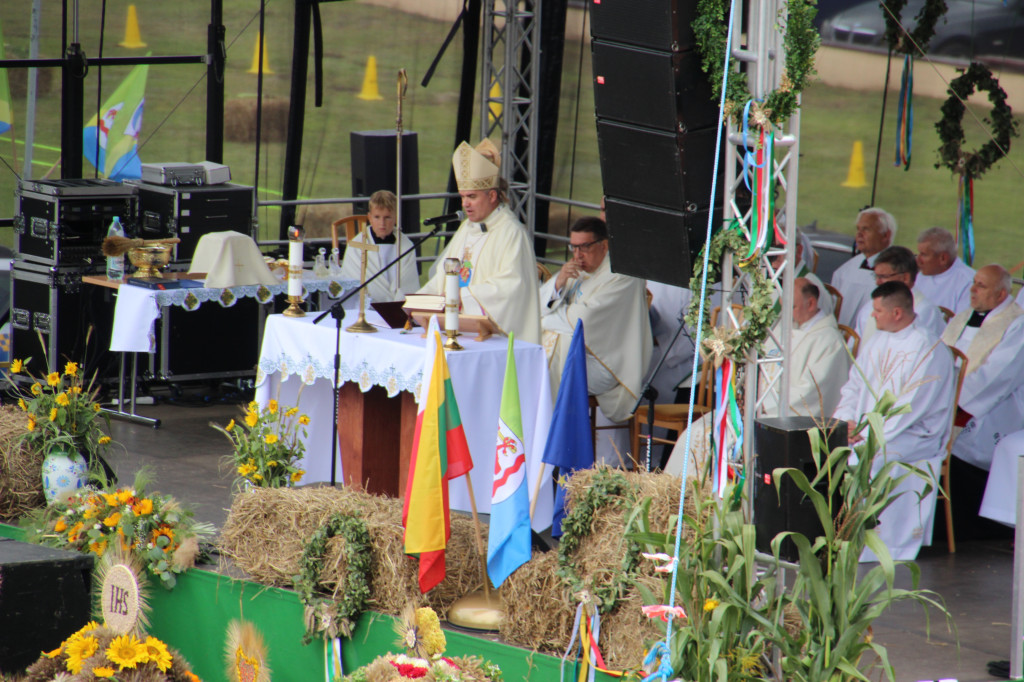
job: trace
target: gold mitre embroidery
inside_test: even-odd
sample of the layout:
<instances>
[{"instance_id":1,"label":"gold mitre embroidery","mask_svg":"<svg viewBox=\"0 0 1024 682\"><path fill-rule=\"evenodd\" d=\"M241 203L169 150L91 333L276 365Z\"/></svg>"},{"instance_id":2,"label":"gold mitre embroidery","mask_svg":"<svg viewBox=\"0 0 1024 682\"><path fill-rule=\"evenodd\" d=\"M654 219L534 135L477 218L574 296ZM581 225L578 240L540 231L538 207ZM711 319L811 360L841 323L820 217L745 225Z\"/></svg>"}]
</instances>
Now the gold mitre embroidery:
<instances>
[{"instance_id":1,"label":"gold mitre embroidery","mask_svg":"<svg viewBox=\"0 0 1024 682\"><path fill-rule=\"evenodd\" d=\"M452 160L457 186L460 191L468 191L498 188L500 153L496 146L488 139L483 139L475 149L464 142L460 143L453 155Z\"/></svg>"}]
</instances>

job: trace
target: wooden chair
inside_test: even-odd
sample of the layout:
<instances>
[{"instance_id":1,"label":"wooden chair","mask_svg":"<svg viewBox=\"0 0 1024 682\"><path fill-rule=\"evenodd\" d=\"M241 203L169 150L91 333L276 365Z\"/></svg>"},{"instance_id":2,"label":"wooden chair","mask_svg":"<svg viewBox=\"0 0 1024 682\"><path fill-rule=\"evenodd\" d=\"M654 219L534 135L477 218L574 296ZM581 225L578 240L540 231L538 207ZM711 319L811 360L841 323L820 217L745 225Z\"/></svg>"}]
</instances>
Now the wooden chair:
<instances>
[{"instance_id":1,"label":"wooden chair","mask_svg":"<svg viewBox=\"0 0 1024 682\"><path fill-rule=\"evenodd\" d=\"M816 273L819 261L820 255L817 250L814 250L813 257L811 267L811 272Z\"/></svg>"},{"instance_id":2,"label":"wooden chair","mask_svg":"<svg viewBox=\"0 0 1024 682\"><path fill-rule=\"evenodd\" d=\"M653 426L663 428L679 433L685 430L689 405L685 403L677 404L655 404ZM713 362L704 361L701 368L700 379L694 405L694 419L699 418L713 409ZM630 438L633 457L638 459L640 451L640 427L647 425L649 405L642 404L630 420ZM654 437L652 442L673 445L675 441Z\"/></svg>"},{"instance_id":3,"label":"wooden chair","mask_svg":"<svg viewBox=\"0 0 1024 682\"><path fill-rule=\"evenodd\" d=\"M841 332L847 345L850 346L851 338L853 342L851 349L852 354L855 358L858 354L860 341L860 337L854 329L846 325L838 324L839 331Z\"/></svg>"},{"instance_id":4,"label":"wooden chair","mask_svg":"<svg viewBox=\"0 0 1024 682\"><path fill-rule=\"evenodd\" d=\"M937 306L942 314L946 323L948 323L951 318L955 315L954 311L953 311L948 308L941 306Z\"/></svg>"},{"instance_id":5,"label":"wooden chair","mask_svg":"<svg viewBox=\"0 0 1024 682\"><path fill-rule=\"evenodd\" d=\"M711 312L710 323L711 327L715 327L718 326L718 320L721 313L721 306L715 306ZM744 305L733 303L731 306L734 314L740 324L743 323L742 313Z\"/></svg>"},{"instance_id":6,"label":"wooden chair","mask_svg":"<svg viewBox=\"0 0 1024 682\"><path fill-rule=\"evenodd\" d=\"M946 449L946 454L941 467L940 480L940 493L945 512L947 543L949 553L955 553L956 549L955 543L949 479L950 473L950 463L952 455L953 436L955 427L956 410L967 369L968 361L966 355L954 347L949 347L954 357L954 363L959 364L953 404L953 416L951 420L950 436Z\"/></svg>"},{"instance_id":7,"label":"wooden chair","mask_svg":"<svg viewBox=\"0 0 1024 682\"><path fill-rule=\"evenodd\" d=\"M339 237L338 239L339 228L344 227L346 243L350 242L357 235L364 225L369 223L369 219L367 215L353 215L332 222L331 226L332 248L335 249L339 248Z\"/></svg>"},{"instance_id":8,"label":"wooden chair","mask_svg":"<svg viewBox=\"0 0 1024 682\"><path fill-rule=\"evenodd\" d=\"M551 278L552 274L548 268L542 263L539 262L536 264L537 268L539 281L543 283L547 281Z\"/></svg>"},{"instance_id":9,"label":"wooden chair","mask_svg":"<svg viewBox=\"0 0 1024 682\"><path fill-rule=\"evenodd\" d=\"M589 410L592 439L596 457L597 441L597 432L603 430L631 429L631 424L609 424L601 426L597 426L597 412L599 408L598 402L596 396L591 395L587 397Z\"/></svg>"},{"instance_id":10,"label":"wooden chair","mask_svg":"<svg viewBox=\"0 0 1024 682\"><path fill-rule=\"evenodd\" d=\"M843 297L839 290L827 283L823 283L825 288L832 296L834 300L833 314L837 320L840 318L840 313L843 302Z\"/></svg>"}]
</instances>

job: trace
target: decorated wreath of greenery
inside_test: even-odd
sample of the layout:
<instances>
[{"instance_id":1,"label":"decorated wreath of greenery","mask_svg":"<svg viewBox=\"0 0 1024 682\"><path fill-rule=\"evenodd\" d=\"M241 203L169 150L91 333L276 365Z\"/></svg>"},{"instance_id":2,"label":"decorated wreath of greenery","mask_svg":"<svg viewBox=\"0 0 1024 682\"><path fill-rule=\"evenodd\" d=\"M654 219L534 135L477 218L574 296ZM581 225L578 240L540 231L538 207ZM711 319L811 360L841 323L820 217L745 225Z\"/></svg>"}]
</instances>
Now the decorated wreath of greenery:
<instances>
[{"instance_id":1,"label":"decorated wreath of greenery","mask_svg":"<svg viewBox=\"0 0 1024 682\"><path fill-rule=\"evenodd\" d=\"M820 35L812 23L817 11L817 0L790 0L785 18L779 17L784 32L785 68L778 88L768 93L762 103L758 103L753 107L752 120L759 125L782 125L797 108L797 99L809 77L815 73L814 56L820 44ZM692 25L704 72L709 78L714 100L718 101L721 96L723 64L727 49L728 27L726 20L728 0L699 0L696 19ZM730 75L726 88L724 115L733 117L740 124L743 109L750 96L746 75L737 72L731 56L729 62Z\"/></svg>"},{"instance_id":2,"label":"decorated wreath of greenery","mask_svg":"<svg viewBox=\"0 0 1024 682\"><path fill-rule=\"evenodd\" d=\"M965 72L951 82L948 89L951 94L941 107L942 118L935 124L941 143L939 149L940 161L936 164L936 168L944 166L956 174L965 174L972 178L978 178L1009 152L1011 138L1018 135L1018 122L1014 119L1011 107L1006 103L1007 95L989 69L981 63L971 63ZM966 107L964 103L976 90L989 92L988 99L994 105L988 121L991 125L989 141L975 152L965 152L962 147L965 140L962 122Z\"/></svg>"},{"instance_id":3,"label":"decorated wreath of greenery","mask_svg":"<svg viewBox=\"0 0 1024 682\"><path fill-rule=\"evenodd\" d=\"M369 532L364 521L354 515L337 513L314 532L306 544L300 563L300 573L293 577L294 587L305 607L306 633L302 643L307 644L319 633L324 633L326 637L350 636L352 628L364 609L370 594L371 553ZM329 539L336 536L343 537L347 573L341 598L336 600L324 595L317 590L323 559Z\"/></svg>"},{"instance_id":4,"label":"decorated wreath of greenery","mask_svg":"<svg viewBox=\"0 0 1024 682\"><path fill-rule=\"evenodd\" d=\"M926 0L924 5L916 16L916 25L913 30L905 33L902 24L902 12L908 0L881 0L882 10L886 25L885 38L892 51L916 56L926 53L930 41L934 35L936 22L947 12L947 6L945 0Z\"/></svg>"},{"instance_id":5,"label":"decorated wreath of greenery","mask_svg":"<svg viewBox=\"0 0 1024 682\"><path fill-rule=\"evenodd\" d=\"M636 509L639 501L639 491L621 472L608 468L599 468L595 472L590 486L572 500L572 507L562 521L563 532L558 549L558 574L567 585L573 598L579 600L591 600L601 613L608 613L614 610L624 596L636 573L640 557L640 545L627 535L626 543L618 569L612 576L610 581L599 584L595 581L585 582L576 572L575 555L582 541L591 533L596 512L606 506L622 509Z\"/></svg>"},{"instance_id":6,"label":"decorated wreath of greenery","mask_svg":"<svg viewBox=\"0 0 1024 682\"><path fill-rule=\"evenodd\" d=\"M748 351L760 348L778 315L772 295L772 287L759 267L757 259L744 260L749 243L734 224L716 233L704 248L709 250L707 282L714 282L719 278L721 263L726 250L733 252L738 268L749 276L751 287L746 304L741 311L742 327L737 330L720 327L712 329L710 323L711 300L709 292L704 301L705 314L702 323L702 345L704 351L716 356L726 356L737 362L745 362ZM690 290L700 292L704 267L703 249L696 262L690 284ZM692 300L685 321L692 329L697 326L701 299L695 296Z\"/></svg>"}]
</instances>

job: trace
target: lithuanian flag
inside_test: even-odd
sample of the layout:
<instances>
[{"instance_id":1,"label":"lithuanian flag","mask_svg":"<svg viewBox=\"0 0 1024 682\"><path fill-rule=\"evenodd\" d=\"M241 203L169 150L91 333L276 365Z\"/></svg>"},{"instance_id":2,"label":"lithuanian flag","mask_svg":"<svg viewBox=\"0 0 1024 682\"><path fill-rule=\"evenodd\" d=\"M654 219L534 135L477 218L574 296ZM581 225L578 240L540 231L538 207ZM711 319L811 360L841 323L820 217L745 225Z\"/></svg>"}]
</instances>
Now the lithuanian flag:
<instances>
[{"instance_id":1,"label":"lithuanian flag","mask_svg":"<svg viewBox=\"0 0 1024 682\"><path fill-rule=\"evenodd\" d=\"M421 396L414 437L403 511L405 550L406 554L420 554L419 583L421 592L426 593L445 578L445 548L450 535L448 481L468 473L472 468L472 461L455 398L439 334L434 330L434 349L426 354L433 361L431 371L424 371L425 390Z\"/></svg>"}]
</instances>

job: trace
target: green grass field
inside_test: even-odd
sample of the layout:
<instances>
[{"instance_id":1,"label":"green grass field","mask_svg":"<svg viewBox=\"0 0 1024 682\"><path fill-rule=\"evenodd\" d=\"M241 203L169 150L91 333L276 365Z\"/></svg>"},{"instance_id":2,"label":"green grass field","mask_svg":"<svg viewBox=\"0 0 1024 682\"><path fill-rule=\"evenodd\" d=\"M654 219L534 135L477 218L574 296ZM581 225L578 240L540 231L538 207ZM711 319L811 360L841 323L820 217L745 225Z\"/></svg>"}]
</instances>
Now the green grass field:
<instances>
[{"instance_id":1,"label":"green grass field","mask_svg":"<svg viewBox=\"0 0 1024 682\"><path fill-rule=\"evenodd\" d=\"M420 191L441 192L447 180L461 60L459 39L452 44L427 89L419 83L448 30L449 24L353 1L320 5L324 24L324 107L313 107L313 73L310 67L300 192L303 197L320 198L350 196L349 132L395 128L395 76L400 67L410 74L403 128L419 132ZM843 188L854 140L863 141L869 184L873 168L881 102L881 82L876 92L858 92L814 84L803 95L798 220L802 225L817 220L819 228L852 233L856 211L870 202L871 190ZM938 142L934 127L941 101L917 96L913 164L909 173L892 167L894 97L890 97L876 202L895 214L902 228L897 241L912 246L917 232L930 225L954 226L957 184L948 171L934 169ZM144 162L197 161L205 157L205 68L198 65L150 68L140 155ZM601 194L591 81L589 47L574 41L566 45L553 194L595 203ZM1013 266L1024 257L1016 237L1024 205L1024 158L1019 139L1009 157L976 184L977 263L994 261ZM137 4L144 49L118 47L125 34L126 1L107 2L104 55L204 53L208 3L203 0ZM257 4L227 0L225 11L228 44L227 101L256 97L257 77L250 74L258 32ZM264 99L288 98L293 5L279 0L268 4L266 39L269 64L274 73L264 79ZM55 77L38 102L33 177L41 176L59 160L59 79ZM28 5L2 3L0 15L8 57L28 57ZM258 184L262 201L280 198L284 143L263 143ZM254 183L255 143L226 142L224 156L236 182ZM55 0L43 1L42 57L54 57L60 52L60 4ZM15 146L8 135L0 137L0 157L21 172L25 98L15 97ZM88 57L99 55L98 5L82 3L81 41ZM369 55L377 59L379 102L359 99ZM0 216L12 216L15 175L0 167ZM275 208L263 207L258 213L263 237L276 237L280 218ZM95 112L98 68L92 66L86 80L87 119ZM103 92L110 94L127 72L127 67L102 69ZM970 147L979 145L985 131L965 118ZM442 209L440 200L423 204L421 215L434 215ZM0 233L0 242L10 243L10 233Z\"/></svg>"}]
</instances>

